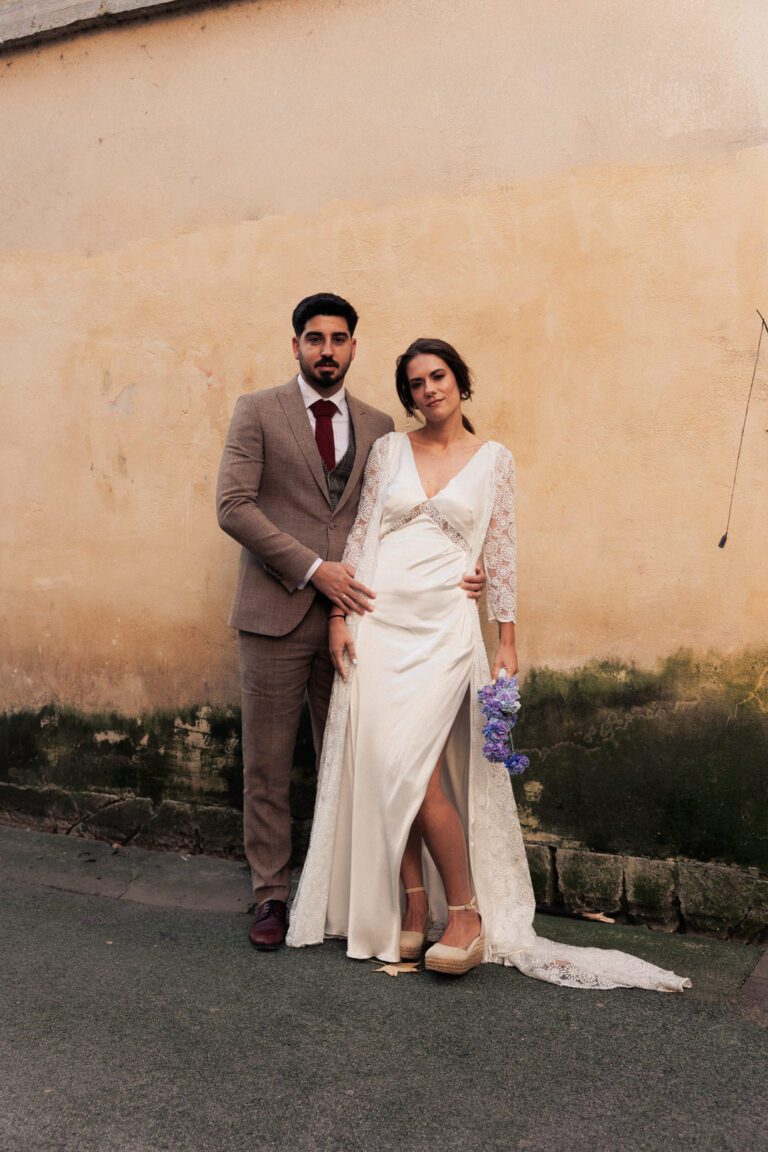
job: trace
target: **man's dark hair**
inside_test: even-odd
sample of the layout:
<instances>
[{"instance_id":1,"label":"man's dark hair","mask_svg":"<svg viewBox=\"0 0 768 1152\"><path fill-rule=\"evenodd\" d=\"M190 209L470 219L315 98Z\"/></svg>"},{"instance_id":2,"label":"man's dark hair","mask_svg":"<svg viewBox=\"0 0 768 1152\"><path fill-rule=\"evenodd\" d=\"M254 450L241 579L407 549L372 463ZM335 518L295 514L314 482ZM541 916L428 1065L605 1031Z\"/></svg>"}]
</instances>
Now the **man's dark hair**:
<instances>
[{"instance_id":1,"label":"man's dark hair","mask_svg":"<svg viewBox=\"0 0 768 1152\"><path fill-rule=\"evenodd\" d=\"M292 324L296 337L300 338L307 323L311 318L318 315L339 316L346 320L350 334L353 335L358 321L358 314L349 302L332 293L318 293L302 299L294 310L292 316Z\"/></svg>"}]
</instances>

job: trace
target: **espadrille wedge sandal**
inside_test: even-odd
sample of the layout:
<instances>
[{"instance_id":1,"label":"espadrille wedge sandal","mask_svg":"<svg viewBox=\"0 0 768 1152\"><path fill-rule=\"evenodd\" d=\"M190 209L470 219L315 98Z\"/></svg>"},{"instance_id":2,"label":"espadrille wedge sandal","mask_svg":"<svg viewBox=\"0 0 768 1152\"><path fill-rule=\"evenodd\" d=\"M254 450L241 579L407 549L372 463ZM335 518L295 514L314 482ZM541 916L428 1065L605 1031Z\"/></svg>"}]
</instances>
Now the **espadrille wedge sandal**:
<instances>
[{"instance_id":1,"label":"espadrille wedge sandal","mask_svg":"<svg viewBox=\"0 0 768 1152\"><path fill-rule=\"evenodd\" d=\"M480 934L471 941L467 948L461 948L438 943L429 948L425 955L424 963L427 970L449 975L463 975L483 962L485 947L485 937L481 930ZM469 903L456 906L448 905L448 911L477 910L476 900L474 896Z\"/></svg>"}]
</instances>

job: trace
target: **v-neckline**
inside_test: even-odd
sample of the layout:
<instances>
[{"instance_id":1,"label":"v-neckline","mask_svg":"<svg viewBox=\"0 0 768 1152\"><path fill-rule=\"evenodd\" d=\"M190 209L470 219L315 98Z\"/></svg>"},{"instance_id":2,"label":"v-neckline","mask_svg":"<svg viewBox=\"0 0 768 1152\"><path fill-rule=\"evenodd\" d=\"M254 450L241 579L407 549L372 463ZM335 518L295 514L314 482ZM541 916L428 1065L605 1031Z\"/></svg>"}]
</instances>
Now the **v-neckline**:
<instances>
[{"instance_id":1,"label":"v-neckline","mask_svg":"<svg viewBox=\"0 0 768 1152\"><path fill-rule=\"evenodd\" d=\"M468 468L483 449L488 445L489 441L484 441L465 464L436 492L431 497L426 493L426 489L421 477L410 437L407 433L403 433L408 444L412 462L419 485L426 500L429 501L433 500L446 490L450 484Z\"/></svg>"}]
</instances>

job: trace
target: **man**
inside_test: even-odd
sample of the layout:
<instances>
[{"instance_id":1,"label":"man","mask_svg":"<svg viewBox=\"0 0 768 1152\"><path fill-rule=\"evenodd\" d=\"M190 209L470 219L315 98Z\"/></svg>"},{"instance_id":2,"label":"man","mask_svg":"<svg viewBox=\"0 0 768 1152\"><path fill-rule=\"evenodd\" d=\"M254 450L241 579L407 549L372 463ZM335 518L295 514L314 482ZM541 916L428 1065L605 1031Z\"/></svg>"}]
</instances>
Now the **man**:
<instances>
[{"instance_id":1,"label":"man","mask_svg":"<svg viewBox=\"0 0 768 1152\"><path fill-rule=\"evenodd\" d=\"M305 693L308 697L316 752L320 752L333 679L327 636L327 616L332 603L347 613L371 610L374 593L354 579L354 572L340 561L360 500L365 463L373 442L393 429L393 419L349 395L343 383L355 354L357 314L347 300L325 292L302 299L293 312L293 352L301 370L287 385L239 397L220 466L217 496L219 526L243 546L230 624L239 631L244 779L244 840L258 910L248 938L257 949L277 949L286 937L291 845L289 786L295 740ZM464 585L469 595L478 596L485 579L470 576Z\"/></svg>"}]
</instances>

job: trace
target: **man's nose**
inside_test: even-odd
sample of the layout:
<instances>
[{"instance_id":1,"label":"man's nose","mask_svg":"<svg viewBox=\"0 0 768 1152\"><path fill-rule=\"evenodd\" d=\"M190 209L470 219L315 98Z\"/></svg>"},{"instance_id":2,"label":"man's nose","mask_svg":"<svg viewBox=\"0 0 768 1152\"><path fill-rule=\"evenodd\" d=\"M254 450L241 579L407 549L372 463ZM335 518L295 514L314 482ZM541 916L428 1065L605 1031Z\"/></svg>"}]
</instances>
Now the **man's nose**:
<instances>
[{"instance_id":1,"label":"man's nose","mask_svg":"<svg viewBox=\"0 0 768 1152\"><path fill-rule=\"evenodd\" d=\"M334 347L330 336L324 343L322 351L322 356L333 358Z\"/></svg>"}]
</instances>

